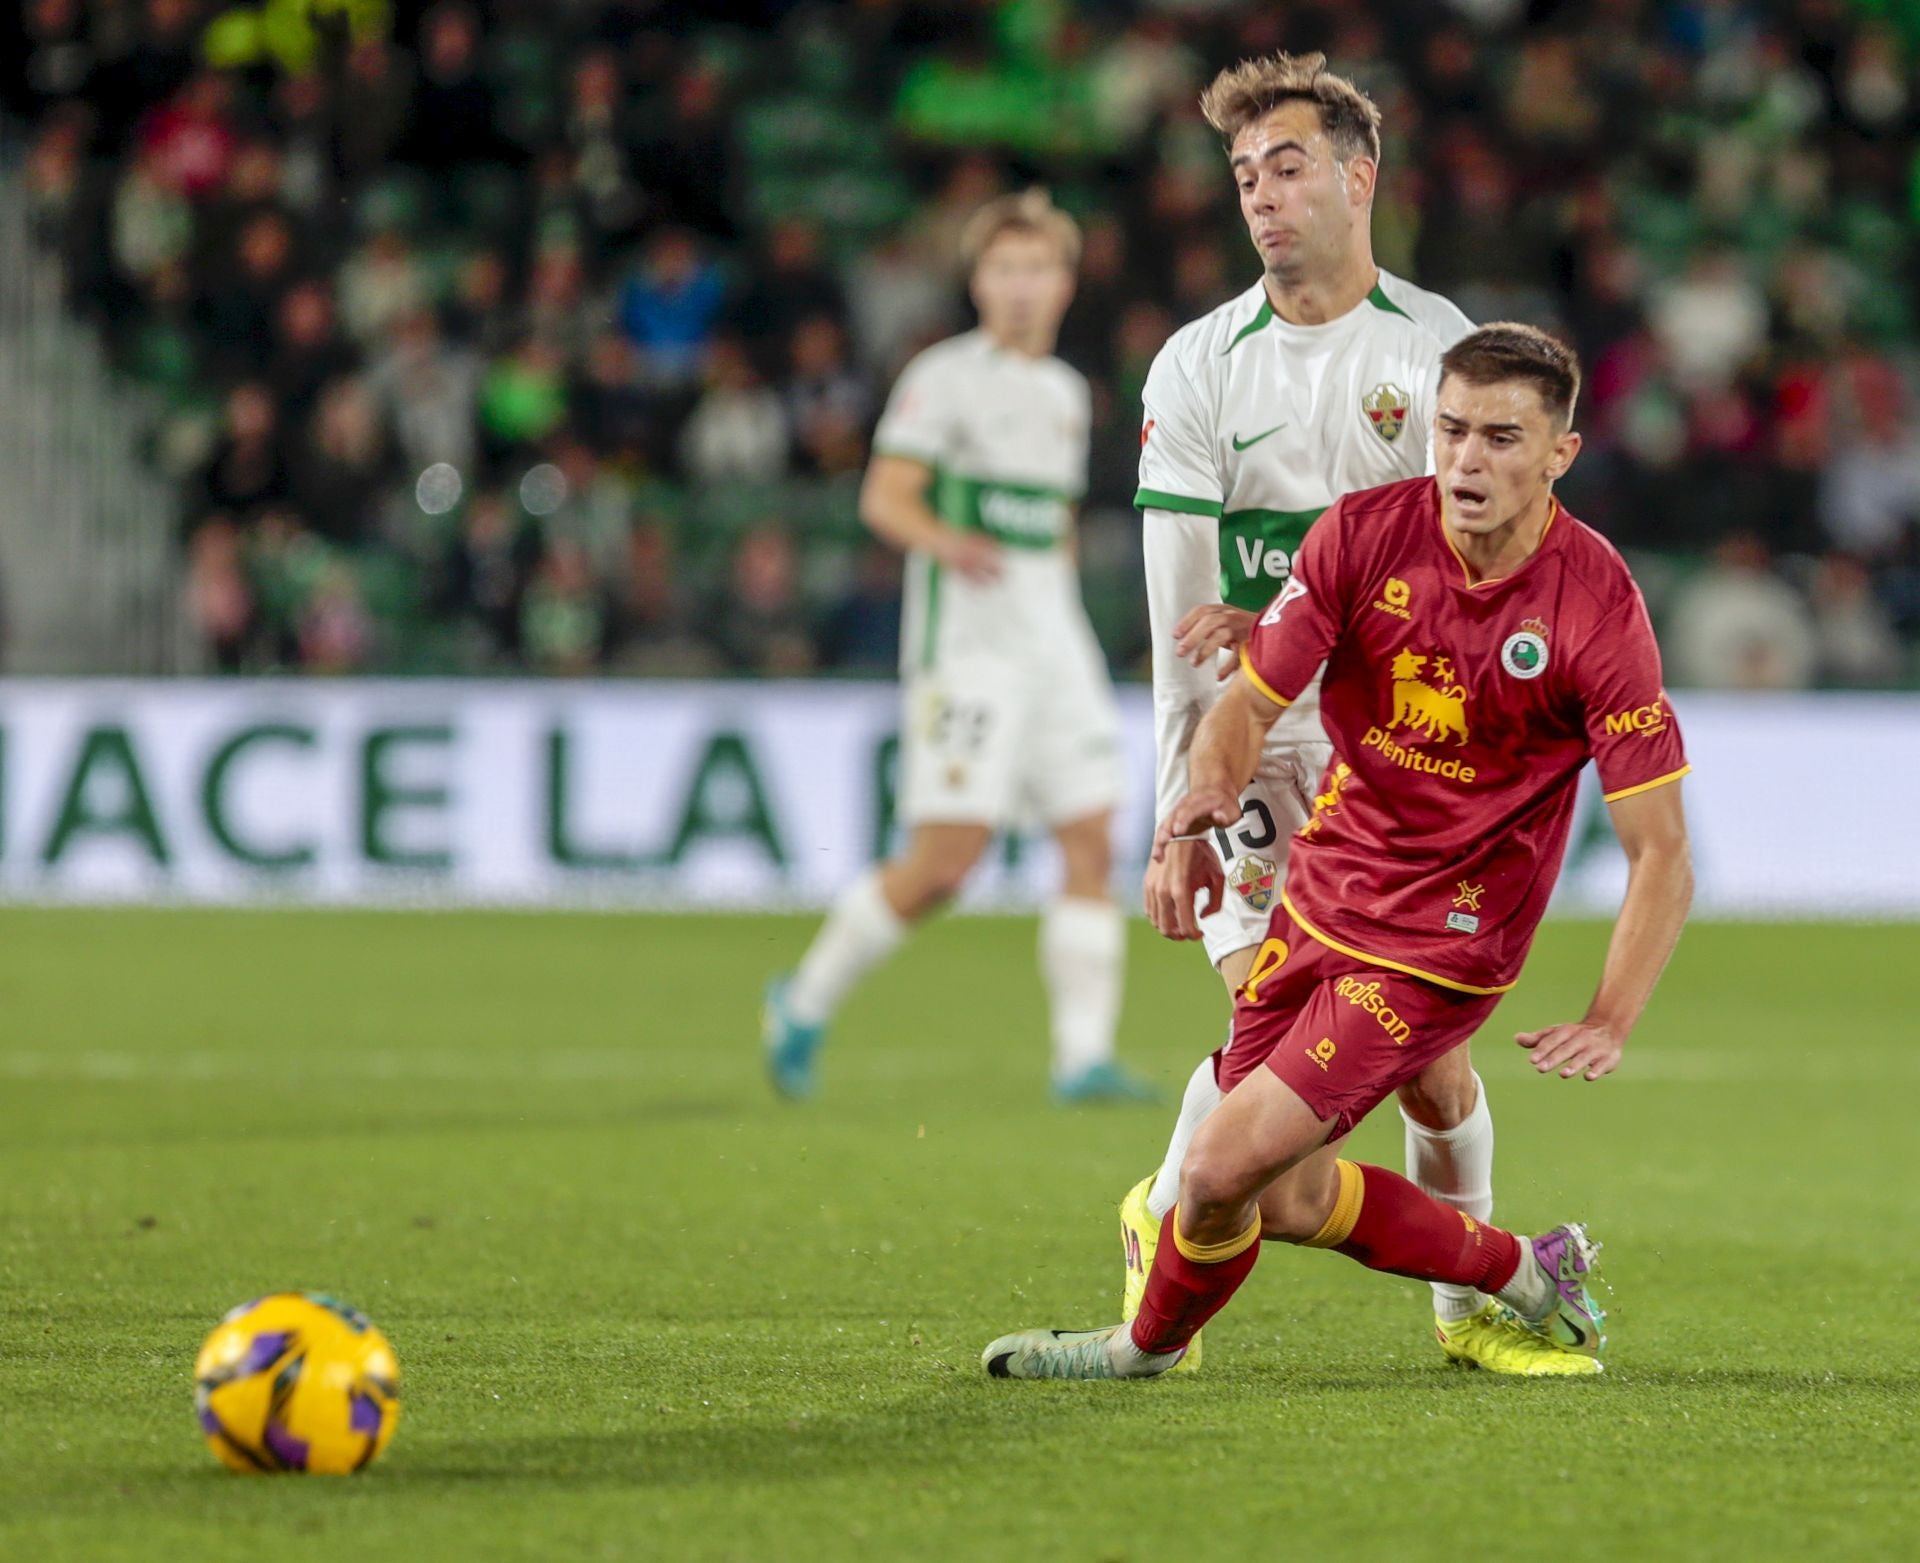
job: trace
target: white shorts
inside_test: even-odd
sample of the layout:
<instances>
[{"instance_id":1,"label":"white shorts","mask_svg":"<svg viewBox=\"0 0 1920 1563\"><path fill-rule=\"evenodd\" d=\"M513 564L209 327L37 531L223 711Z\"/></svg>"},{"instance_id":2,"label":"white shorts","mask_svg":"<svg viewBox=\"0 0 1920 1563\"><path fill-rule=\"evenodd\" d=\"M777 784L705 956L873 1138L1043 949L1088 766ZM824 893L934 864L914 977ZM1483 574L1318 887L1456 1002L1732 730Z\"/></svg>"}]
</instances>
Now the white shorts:
<instances>
[{"instance_id":1,"label":"white shorts","mask_svg":"<svg viewBox=\"0 0 1920 1563\"><path fill-rule=\"evenodd\" d=\"M1209 835L1223 864L1227 882L1220 911L1199 921L1207 957L1216 967L1228 954L1260 944L1266 938L1272 915L1279 906L1292 836L1312 815L1313 799L1331 757L1331 745L1321 743L1263 751L1254 781L1241 794L1243 813L1238 825L1213 830Z\"/></svg>"},{"instance_id":2,"label":"white shorts","mask_svg":"<svg viewBox=\"0 0 1920 1563\"><path fill-rule=\"evenodd\" d=\"M1052 666L979 659L917 672L906 684L898 813L905 823L979 823L1001 828L1062 825L1117 806L1122 790L1119 714L1105 666L1091 650L1069 650Z\"/></svg>"}]
</instances>

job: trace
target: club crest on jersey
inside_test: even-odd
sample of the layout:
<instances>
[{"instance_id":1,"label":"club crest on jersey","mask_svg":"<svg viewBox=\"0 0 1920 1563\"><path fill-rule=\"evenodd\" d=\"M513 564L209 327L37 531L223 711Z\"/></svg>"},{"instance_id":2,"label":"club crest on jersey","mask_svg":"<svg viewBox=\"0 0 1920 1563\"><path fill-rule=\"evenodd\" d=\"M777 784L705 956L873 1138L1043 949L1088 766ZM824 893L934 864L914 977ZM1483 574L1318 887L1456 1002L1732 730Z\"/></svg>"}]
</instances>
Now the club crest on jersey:
<instances>
[{"instance_id":1,"label":"club crest on jersey","mask_svg":"<svg viewBox=\"0 0 1920 1563\"><path fill-rule=\"evenodd\" d=\"M1255 912L1264 912L1269 909L1274 897L1277 870L1274 861L1263 857L1249 856L1236 861L1228 882Z\"/></svg>"},{"instance_id":2,"label":"club crest on jersey","mask_svg":"<svg viewBox=\"0 0 1920 1563\"><path fill-rule=\"evenodd\" d=\"M1375 387L1361 398L1361 406L1370 426L1377 435L1389 444L1396 442L1405 429L1409 408L1409 398L1406 392L1390 381Z\"/></svg>"},{"instance_id":3,"label":"club crest on jersey","mask_svg":"<svg viewBox=\"0 0 1920 1563\"><path fill-rule=\"evenodd\" d=\"M1501 650L1501 665L1508 674L1521 680L1532 680L1545 671L1548 663L1547 626L1538 617L1524 620L1520 629L1506 639Z\"/></svg>"}]
</instances>

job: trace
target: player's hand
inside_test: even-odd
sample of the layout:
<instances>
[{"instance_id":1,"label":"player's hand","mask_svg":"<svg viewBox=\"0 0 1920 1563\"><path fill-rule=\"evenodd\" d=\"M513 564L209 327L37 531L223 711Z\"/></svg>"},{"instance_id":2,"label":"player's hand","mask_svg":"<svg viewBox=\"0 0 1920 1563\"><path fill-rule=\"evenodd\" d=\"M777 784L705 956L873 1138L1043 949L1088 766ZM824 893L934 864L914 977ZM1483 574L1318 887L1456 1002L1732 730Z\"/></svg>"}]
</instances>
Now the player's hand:
<instances>
[{"instance_id":1,"label":"player's hand","mask_svg":"<svg viewBox=\"0 0 1920 1563\"><path fill-rule=\"evenodd\" d=\"M1174 631L1176 653L1194 667L1200 667L1223 650L1237 650L1250 636L1257 617L1255 613L1220 604L1192 608L1177 624ZM1216 676L1224 681L1235 671L1232 660L1219 665Z\"/></svg>"},{"instance_id":2,"label":"player's hand","mask_svg":"<svg viewBox=\"0 0 1920 1563\"><path fill-rule=\"evenodd\" d=\"M942 530L939 540L932 550L939 562L976 584L989 584L999 579L1003 572L1002 546L984 533L948 527Z\"/></svg>"},{"instance_id":3,"label":"player's hand","mask_svg":"<svg viewBox=\"0 0 1920 1563\"><path fill-rule=\"evenodd\" d=\"M1517 1045L1531 1052L1533 1065L1540 1074L1547 1074L1557 1069L1561 1078L1569 1079L1579 1074L1589 1081L1597 1080L1617 1069L1622 1053L1624 1041L1605 1026L1584 1022L1560 1024L1516 1035Z\"/></svg>"},{"instance_id":4,"label":"player's hand","mask_svg":"<svg viewBox=\"0 0 1920 1563\"><path fill-rule=\"evenodd\" d=\"M1218 912L1224 892L1224 876L1218 857L1205 842L1185 841L1163 843L1156 839L1155 852L1144 877L1143 896L1145 912L1157 931L1170 940L1197 940L1202 937L1198 918ZM1195 897L1204 890L1206 901L1196 915Z\"/></svg>"},{"instance_id":5,"label":"player's hand","mask_svg":"<svg viewBox=\"0 0 1920 1563\"><path fill-rule=\"evenodd\" d=\"M1243 807L1237 794L1224 788L1204 788L1186 793L1157 827L1151 859L1156 863L1165 859L1169 846L1183 844L1172 841L1175 836L1190 836L1211 827L1233 825L1241 818Z\"/></svg>"}]
</instances>

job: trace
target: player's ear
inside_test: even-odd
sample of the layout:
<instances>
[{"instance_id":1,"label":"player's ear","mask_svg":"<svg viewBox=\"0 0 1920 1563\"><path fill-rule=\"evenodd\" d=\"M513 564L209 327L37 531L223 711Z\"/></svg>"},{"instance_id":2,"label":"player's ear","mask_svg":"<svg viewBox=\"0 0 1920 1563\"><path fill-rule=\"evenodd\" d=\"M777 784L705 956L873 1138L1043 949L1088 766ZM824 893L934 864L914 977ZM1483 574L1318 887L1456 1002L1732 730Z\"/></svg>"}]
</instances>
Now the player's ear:
<instances>
[{"instance_id":1,"label":"player's ear","mask_svg":"<svg viewBox=\"0 0 1920 1563\"><path fill-rule=\"evenodd\" d=\"M1582 437L1578 432L1568 429L1560 434L1555 441L1547 466L1547 474L1550 479L1557 481L1571 468L1583 445Z\"/></svg>"},{"instance_id":2,"label":"player's ear","mask_svg":"<svg viewBox=\"0 0 1920 1563\"><path fill-rule=\"evenodd\" d=\"M1363 156L1356 156L1347 163L1347 185L1350 202L1363 208L1371 203L1377 186L1378 166L1374 161Z\"/></svg>"}]
</instances>

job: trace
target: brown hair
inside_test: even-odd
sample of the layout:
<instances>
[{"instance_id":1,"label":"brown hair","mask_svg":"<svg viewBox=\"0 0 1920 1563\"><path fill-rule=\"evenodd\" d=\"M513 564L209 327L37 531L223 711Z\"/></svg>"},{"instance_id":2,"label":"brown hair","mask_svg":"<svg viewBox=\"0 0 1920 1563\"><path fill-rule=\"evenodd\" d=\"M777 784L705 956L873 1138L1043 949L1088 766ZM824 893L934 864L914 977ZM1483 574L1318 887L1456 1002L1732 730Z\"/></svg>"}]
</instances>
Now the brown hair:
<instances>
[{"instance_id":1,"label":"brown hair","mask_svg":"<svg viewBox=\"0 0 1920 1563\"><path fill-rule=\"evenodd\" d=\"M1441 356L1441 379L1454 375L1474 386L1510 380L1522 380L1534 386L1562 428L1570 422L1581 384L1581 368L1574 349L1537 327L1513 322L1496 322L1481 327L1458 341Z\"/></svg>"},{"instance_id":2,"label":"brown hair","mask_svg":"<svg viewBox=\"0 0 1920 1563\"><path fill-rule=\"evenodd\" d=\"M1281 52L1267 57L1248 59L1220 72L1200 97L1202 115L1229 145L1244 128L1288 101L1305 101L1317 105L1322 129L1341 163L1362 155L1378 164L1381 153L1379 108L1352 81L1328 71L1325 54L1317 52L1296 56Z\"/></svg>"},{"instance_id":3,"label":"brown hair","mask_svg":"<svg viewBox=\"0 0 1920 1563\"><path fill-rule=\"evenodd\" d=\"M1081 251L1081 231L1073 218L1053 205L1046 189L1034 187L1019 193L1003 196L990 201L973 214L963 229L961 240L962 260L972 270L993 242L1006 233L1034 234L1055 242L1069 271L1077 269Z\"/></svg>"}]
</instances>

